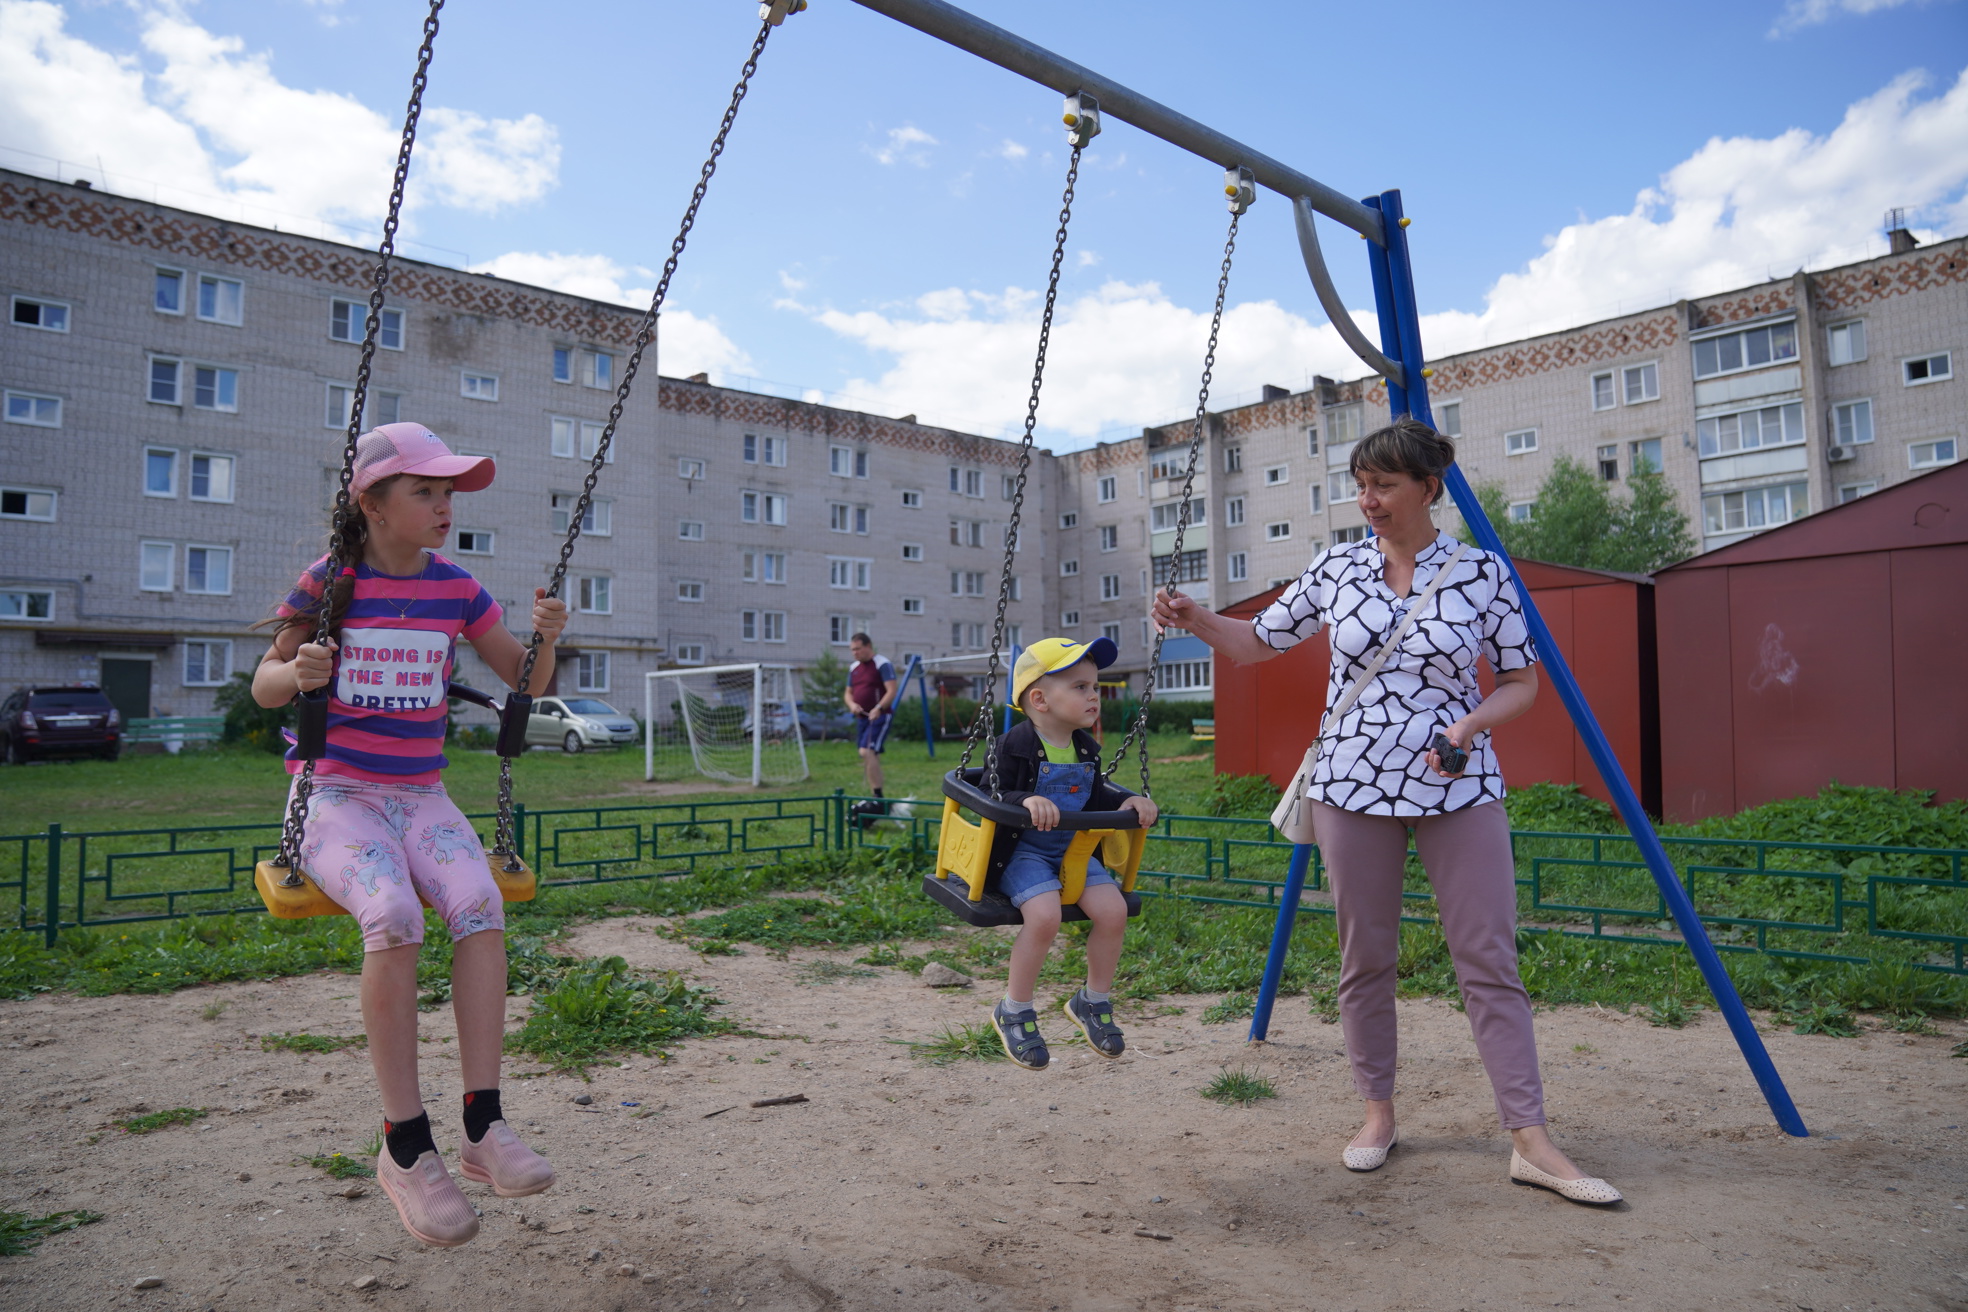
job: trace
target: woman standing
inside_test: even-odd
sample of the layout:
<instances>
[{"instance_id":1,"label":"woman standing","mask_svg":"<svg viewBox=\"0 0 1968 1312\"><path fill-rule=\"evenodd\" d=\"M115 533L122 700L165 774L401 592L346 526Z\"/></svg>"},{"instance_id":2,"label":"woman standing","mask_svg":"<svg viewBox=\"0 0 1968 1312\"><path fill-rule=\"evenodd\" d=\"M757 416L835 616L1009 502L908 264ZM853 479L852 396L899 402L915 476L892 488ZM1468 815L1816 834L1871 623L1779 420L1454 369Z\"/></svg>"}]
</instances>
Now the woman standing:
<instances>
[{"instance_id":1,"label":"woman standing","mask_svg":"<svg viewBox=\"0 0 1968 1312\"><path fill-rule=\"evenodd\" d=\"M1365 1124L1342 1155L1354 1171L1377 1170L1399 1139L1393 1100L1397 1046L1395 996L1404 861L1410 831L1431 884L1474 1036L1513 1147L1509 1178L1585 1203L1610 1204L1622 1197L1610 1184L1579 1172L1547 1134L1530 1004L1516 967L1514 866L1502 780L1488 731L1529 711L1538 690L1534 654L1514 584L1502 559L1470 547L1430 598L1421 596L1459 547L1430 520L1455 453L1451 442L1413 419L1403 418L1358 442L1349 463L1373 538L1328 549L1264 613L1248 623L1218 616L1186 597L1157 594L1154 611L1158 624L1184 628L1240 664L1270 659L1325 627L1333 654L1326 706L1335 705L1417 605L1422 607L1386 661L1339 721L1322 725L1324 747L1308 789L1320 848L1332 882L1341 958L1338 1003L1356 1088L1366 1104ZM1468 756L1461 770L1449 772L1431 745L1439 732ZM1476 681L1479 654L1496 670L1496 690L1485 700Z\"/></svg>"}]
</instances>

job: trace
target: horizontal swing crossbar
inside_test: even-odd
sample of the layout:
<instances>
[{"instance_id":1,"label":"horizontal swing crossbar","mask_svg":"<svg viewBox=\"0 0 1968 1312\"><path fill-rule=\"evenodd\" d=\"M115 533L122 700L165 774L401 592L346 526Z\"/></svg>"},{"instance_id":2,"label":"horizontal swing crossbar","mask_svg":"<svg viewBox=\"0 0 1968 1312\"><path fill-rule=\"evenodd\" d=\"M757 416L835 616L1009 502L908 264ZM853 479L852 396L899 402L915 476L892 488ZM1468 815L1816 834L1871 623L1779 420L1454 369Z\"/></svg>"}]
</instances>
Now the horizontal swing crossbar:
<instances>
[{"instance_id":1,"label":"horizontal swing crossbar","mask_svg":"<svg viewBox=\"0 0 1968 1312\"><path fill-rule=\"evenodd\" d=\"M1125 122L1225 169L1246 167L1259 183L1290 199L1304 198L1319 212L1379 244L1385 240L1381 214L1350 197L1152 99L941 0L855 0L859 4L1064 95L1085 92L1097 98L1103 115Z\"/></svg>"}]
</instances>

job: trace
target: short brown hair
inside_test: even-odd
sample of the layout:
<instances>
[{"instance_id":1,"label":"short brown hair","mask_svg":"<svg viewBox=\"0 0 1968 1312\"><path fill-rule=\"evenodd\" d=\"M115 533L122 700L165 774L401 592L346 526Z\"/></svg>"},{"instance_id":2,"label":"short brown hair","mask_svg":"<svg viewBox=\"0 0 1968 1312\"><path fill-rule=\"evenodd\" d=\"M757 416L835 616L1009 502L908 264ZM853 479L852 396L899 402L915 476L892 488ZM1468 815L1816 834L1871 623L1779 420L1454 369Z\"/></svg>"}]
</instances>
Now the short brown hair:
<instances>
[{"instance_id":1,"label":"short brown hair","mask_svg":"<svg viewBox=\"0 0 1968 1312\"><path fill-rule=\"evenodd\" d=\"M851 635L850 640L853 643L858 643L872 647L873 645L870 635L864 632L856 632Z\"/></svg>"},{"instance_id":2,"label":"short brown hair","mask_svg":"<svg viewBox=\"0 0 1968 1312\"><path fill-rule=\"evenodd\" d=\"M1401 416L1392 423L1367 435L1353 447L1349 460L1349 472L1356 475L1363 471L1406 474L1424 483L1431 478L1437 480L1437 489L1430 505L1439 503L1445 490L1445 473L1455 460L1455 447L1450 439L1410 416Z\"/></svg>"}]
</instances>

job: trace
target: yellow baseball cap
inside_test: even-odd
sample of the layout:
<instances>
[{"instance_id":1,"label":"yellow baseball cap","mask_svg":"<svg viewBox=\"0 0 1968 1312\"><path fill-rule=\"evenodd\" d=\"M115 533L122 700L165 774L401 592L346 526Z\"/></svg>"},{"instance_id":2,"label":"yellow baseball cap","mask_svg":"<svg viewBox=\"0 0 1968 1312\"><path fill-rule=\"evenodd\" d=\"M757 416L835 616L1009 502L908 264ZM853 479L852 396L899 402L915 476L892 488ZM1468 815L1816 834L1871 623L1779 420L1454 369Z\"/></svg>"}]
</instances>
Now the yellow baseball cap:
<instances>
[{"instance_id":1,"label":"yellow baseball cap","mask_svg":"<svg viewBox=\"0 0 1968 1312\"><path fill-rule=\"evenodd\" d=\"M1084 660L1092 660L1097 668L1106 668L1116 660L1118 653L1115 643L1104 637L1085 643L1057 637L1043 639L1024 649L1016 661L1013 672L1011 701L1015 707L1032 684L1047 674L1066 669Z\"/></svg>"}]
</instances>

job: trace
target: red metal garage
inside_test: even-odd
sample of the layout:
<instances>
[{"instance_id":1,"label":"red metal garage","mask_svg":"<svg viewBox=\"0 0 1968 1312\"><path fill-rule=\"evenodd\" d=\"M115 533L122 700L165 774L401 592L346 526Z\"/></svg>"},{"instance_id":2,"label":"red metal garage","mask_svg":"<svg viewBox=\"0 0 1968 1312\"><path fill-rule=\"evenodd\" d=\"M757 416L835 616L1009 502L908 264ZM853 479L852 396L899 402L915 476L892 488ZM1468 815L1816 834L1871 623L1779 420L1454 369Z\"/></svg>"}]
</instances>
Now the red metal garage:
<instances>
[{"instance_id":1,"label":"red metal garage","mask_svg":"<svg viewBox=\"0 0 1968 1312\"><path fill-rule=\"evenodd\" d=\"M1661 802L1654 669L1654 590L1648 578L1521 560L1517 565L1645 806L1656 813ZM1295 771L1323 713L1328 666L1328 644L1321 633L1274 660L1242 668L1219 656L1214 663L1217 770L1226 773L1264 773L1283 786ZM1545 781L1579 784L1590 796L1611 800L1558 697L1545 685L1532 712L1496 732L1496 745L1509 786ZM1273 589L1226 608L1224 615L1253 618L1283 590ZM1493 686L1486 665L1481 679L1486 692Z\"/></svg>"},{"instance_id":2,"label":"red metal garage","mask_svg":"<svg viewBox=\"0 0 1968 1312\"><path fill-rule=\"evenodd\" d=\"M1932 791L1944 800L1968 796L1968 681L1961 676L1968 649L1968 464L1953 466L1673 566L1657 575L1663 793L1668 819L1688 821L1816 792L1831 781Z\"/></svg>"}]
</instances>

